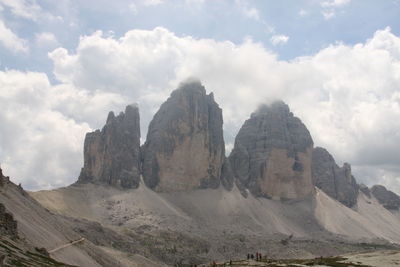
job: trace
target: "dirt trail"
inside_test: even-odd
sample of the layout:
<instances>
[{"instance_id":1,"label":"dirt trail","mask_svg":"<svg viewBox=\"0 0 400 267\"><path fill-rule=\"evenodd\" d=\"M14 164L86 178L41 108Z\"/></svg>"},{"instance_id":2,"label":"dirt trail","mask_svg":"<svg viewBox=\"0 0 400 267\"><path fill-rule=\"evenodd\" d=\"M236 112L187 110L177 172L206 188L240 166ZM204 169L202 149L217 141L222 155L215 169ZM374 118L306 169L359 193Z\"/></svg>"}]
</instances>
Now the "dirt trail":
<instances>
[{"instance_id":1,"label":"dirt trail","mask_svg":"<svg viewBox=\"0 0 400 267\"><path fill-rule=\"evenodd\" d=\"M76 244L84 241L86 239L84 238L79 238L81 239L77 240L71 242L58 247L53 249L47 252L50 253L48 254L54 253L60 250Z\"/></svg>"}]
</instances>

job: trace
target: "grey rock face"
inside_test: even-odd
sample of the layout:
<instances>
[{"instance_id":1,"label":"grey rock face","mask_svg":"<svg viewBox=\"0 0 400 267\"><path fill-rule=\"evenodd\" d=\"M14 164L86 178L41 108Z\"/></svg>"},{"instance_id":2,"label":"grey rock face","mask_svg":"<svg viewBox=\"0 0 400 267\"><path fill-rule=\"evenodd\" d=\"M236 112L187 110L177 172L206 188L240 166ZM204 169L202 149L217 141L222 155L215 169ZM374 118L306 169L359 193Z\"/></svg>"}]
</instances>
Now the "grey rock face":
<instances>
[{"instance_id":1,"label":"grey rock face","mask_svg":"<svg viewBox=\"0 0 400 267\"><path fill-rule=\"evenodd\" d=\"M364 184L359 184L359 190L364 193L367 197L371 198L371 192L369 188Z\"/></svg>"},{"instance_id":2,"label":"grey rock face","mask_svg":"<svg viewBox=\"0 0 400 267\"><path fill-rule=\"evenodd\" d=\"M234 178L234 174L230 162L226 157L222 166L221 179L221 183L224 187L225 189L230 190L233 188L234 183L235 179Z\"/></svg>"},{"instance_id":3,"label":"grey rock face","mask_svg":"<svg viewBox=\"0 0 400 267\"><path fill-rule=\"evenodd\" d=\"M357 201L359 187L355 179L351 173L351 167L348 163L344 163L343 167L341 168L337 165L334 159L326 149L320 147L316 147L313 152L312 169L313 180L315 185L331 197L339 201L346 206L351 207L355 205Z\"/></svg>"},{"instance_id":4,"label":"grey rock face","mask_svg":"<svg viewBox=\"0 0 400 267\"><path fill-rule=\"evenodd\" d=\"M225 157L222 127L223 122L221 110L215 101L212 93L207 95L204 87L198 82L183 83L177 90L173 91L171 95L155 115L149 126L146 142L143 147L143 178L147 186L157 191L181 191L199 188L215 188L219 186L222 168Z\"/></svg>"},{"instance_id":5,"label":"grey rock face","mask_svg":"<svg viewBox=\"0 0 400 267\"><path fill-rule=\"evenodd\" d=\"M0 236L7 235L12 237L16 237L18 236L17 227L17 223L14 219L12 214L6 211L5 207L1 202L0 205Z\"/></svg>"},{"instance_id":6,"label":"grey rock face","mask_svg":"<svg viewBox=\"0 0 400 267\"><path fill-rule=\"evenodd\" d=\"M251 116L244 124L241 128L235 140L235 144L229 159L235 176L242 185L250 190L253 195L277 199L299 199L307 197L313 194L314 190L311 174L311 164L313 141L309 132L301 121L290 112L289 107L284 103L280 101L267 105L263 105L255 112Z\"/></svg>"},{"instance_id":7,"label":"grey rock face","mask_svg":"<svg viewBox=\"0 0 400 267\"><path fill-rule=\"evenodd\" d=\"M125 113L121 113L116 117L113 112L109 113L106 124L101 131L97 130L86 135L84 146L84 166L78 179L78 183L102 183L125 188L137 188L140 180L140 123L138 106L130 105L125 108Z\"/></svg>"},{"instance_id":8,"label":"grey rock face","mask_svg":"<svg viewBox=\"0 0 400 267\"><path fill-rule=\"evenodd\" d=\"M381 204L387 209L392 210L398 210L400 206L400 196L391 191L386 189L384 186L380 185L375 185L371 188L371 192L373 195L379 202Z\"/></svg>"}]
</instances>

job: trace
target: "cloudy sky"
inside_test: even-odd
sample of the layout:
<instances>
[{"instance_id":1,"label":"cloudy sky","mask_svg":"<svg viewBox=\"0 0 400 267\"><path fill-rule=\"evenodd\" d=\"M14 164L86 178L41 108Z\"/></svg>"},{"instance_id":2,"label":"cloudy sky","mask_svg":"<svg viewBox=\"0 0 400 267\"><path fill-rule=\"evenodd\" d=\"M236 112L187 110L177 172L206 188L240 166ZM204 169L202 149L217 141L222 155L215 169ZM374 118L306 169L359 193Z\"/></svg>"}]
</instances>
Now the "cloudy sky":
<instances>
[{"instance_id":1,"label":"cloudy sky","mask_svg":"<svg viewBox=\"0 0 400 267\"><path fill-rule=\"evenodd\" d=\"M126 0L117 1L95 0L0 0L0 163L6 174L11 176L13 181L31 190L46 189L67 185L75 181L82 165L83 138L86 132L102 127L109 110L120 111L128 104L138 102L141 112L142 138L145 139L148 123L159 106L179 83L189 77L198 77L223 109L225 134L227 150L231 150L235 135L243 122L260 103L282 98L308 127L316 145L328 148L339 164L349 162L358 181L370 185L381 183L400 194L400 0L394 0L183 0Z\"/></svg>"}]
</instances>

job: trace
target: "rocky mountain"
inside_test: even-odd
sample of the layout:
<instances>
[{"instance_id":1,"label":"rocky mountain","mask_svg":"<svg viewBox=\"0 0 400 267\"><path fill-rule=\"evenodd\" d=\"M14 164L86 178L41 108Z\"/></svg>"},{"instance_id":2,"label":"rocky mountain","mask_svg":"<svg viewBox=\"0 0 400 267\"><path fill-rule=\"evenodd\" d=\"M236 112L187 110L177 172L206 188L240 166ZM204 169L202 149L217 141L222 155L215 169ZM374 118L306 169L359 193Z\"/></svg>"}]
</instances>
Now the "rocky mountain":
<instances>
[{"instance_id":1,"label":"rocky mountain","mask_svg":"<svg viewBox=\"0 0 400 267\"><path fill-rule=\"evenodd\" d=\"M150 123L146 141L140 148L139 109L135 106L127 106L125 112L116 116L111 111L103 129L87 134L84 146L84 164L77 183L64 188L27 193L4 178L0 180L0 201L6 209L0 208L0 231L15 231L13 220L17 222L16 231L33 246L44 246L48 251L74 240L86 240L81 244L49 255L58 260L81 266L135 266L196 265L214 260L227 260L256 251L273 258L307 258L381 249L400 249L400 197L381 186L369 188L356 182L347 163L339 167L330 153L321 147L314 148L311 135L299 118L295 117L286 104L280 101L260 106L242 126L236 138L234 147L229 158L225 157L222 112L211 93L207 94L201 82L185 82L180 85L161 106Z\"/></svg>"},{"instance_id":2,"label":"rocky mountain","mask_svg":"<svg viewBox=\"0 0 400 267\"><path fill-rule=\"evenodd\" d=\"M140 177L140 120L138 107L134 105L130 105L125 108L125 113L121 113L116 117L113 112L109 113L106 123L102 130L98 130L86 134L84 145L84 165L78 179L78 183L87 183L87 182L107 184L124 188L138 188Z\"/></svg>"},{"instance_id":3,"label":"rocky mountain","mask_svg":"<svg viewBox=\"0 0 400 267\"><path fill-rule=\"evenodd\" d=\"M344 163L343 167L339 167L330 153L325 148L317 147L313 150L312 163L312 176L314 185L323 190L326 194L349 207L356 205L359 190L359 186L351 173L351 168L348 163Z\"/></svg>"},{"instance_id":4,"label":"rocky mountain","mask_svg":"<svg viewBox=\"0 0 400 267\"><path fill-rule=\"evenodd\" d=\"M242 185L247 188L256 196L264 196L268 198L279 199L302 199L311 196L314 192L314 187L312 179L311 168L313 145L313 141L309 132L301 121L290 112L289 107L284 103L280 101L268 105L264 105L258 108L244 124L241 128L235 140L234 148L229 158L235 176Z\"/></svg>"},{"instance_id":5,"label":"rocky mountain","mask_svg":"<svg viewBox=\"0 0 400 267\"><path fill-rule=\"evenodd\" d=\"M44 267L57 266L61 267L86 266L110 266L118 262L111 257L105 255L101 249L94 246L90 241L86 241L76 246L70 245L72 241L77 240L81 237L69 227L63 218L51 213L43 207L36 201L20 186L16 185L10 181L9 177L4 177L0 168L0 266L9 267L21 266L22 267ZM61 250L52 250L61 246Z\"/></svg>"},{"instance_id":6,"label":"rocky mountain","mask_svg":"<svg viewBox=\"0 0 400 267\"><path fill-rule=\"evenodd\" d=\"M198 82L182 83L161 106L159 110L155 115L149 126L146 142L143 147L143 176L145 184L156 191L182 191L203 188L216 188L220 185L222 168L225 157L225 147L222 128L223 121L222 116L222 111L215 101L212 93L207 95L204 87Z\"/></svg>"},{"instance_id":7,"label":"rocky mountain","mask_svg":"<svg viewBox=\"0 0 400 267\"><path fill-rule=\"evenodd\" d=\"M386 189L384 186L380 185L374 185L370 190L373 196L386 208L390 210L398 210L400 206L400 196L391 191Z\"/></svg>"}]
</instances>

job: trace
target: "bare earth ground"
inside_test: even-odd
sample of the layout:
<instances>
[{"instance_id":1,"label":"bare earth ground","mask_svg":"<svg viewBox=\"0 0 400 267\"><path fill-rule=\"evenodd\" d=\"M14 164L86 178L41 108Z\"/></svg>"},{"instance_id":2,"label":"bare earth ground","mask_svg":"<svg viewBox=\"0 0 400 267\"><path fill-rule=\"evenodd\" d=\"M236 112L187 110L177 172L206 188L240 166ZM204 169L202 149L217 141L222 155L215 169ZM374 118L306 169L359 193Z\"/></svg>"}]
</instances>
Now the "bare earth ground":
<instances>
[{"instance_id":1,"label":"bare earth ground","mask_svg":"<svg viewBox=\"0 0 400 267\"><path fill-rule=\"evenodd\" d=\"M64 248L53 252L50 256L57 261L76 266L88 267L105 266L116 266L117 260L107 254L88 240L72 245L67 245L76 240L80 240L83 237L80 235L69 226L69 222L60 216L52 213L44 208L27 193L13 183L6 183L0 190L0 202L3 203L7 211L12 213L14 218L18 224L18 235L22 242L17 242L15 248L10 251L10 246L1 248L8 254L12 252L13 257L18 259L18 261L28 261L34 259L39 262L40 257L30 254L33 247L45 248L48 252L56 248L65 246ZM20 245L23 242L30 245L32 249L25 248ZM62 264L56 265L51 262L45 262L51 266L64 266ZM35 266L37 265L17 265L13 264L10 266ZM4 238L0 235L0 241L4 243ZM39 264L37 266L48 266L43 263Z\"/></svg>"},{"instance_id":2,"label":"bare earth ground","mask_svg":"<svg viewBox=\"0 0 400 267\"><path fill-rule=\"evenodd\" d=\"M211 266L251 266L288 267L305 267L309 266L322 267L330 267L334 266L339 267L392 267L400 265L400 251L386 250L388 251L378 251L366 253L356 253L333 257L329 257L299 260L299 259L280 260L268 259L263 259L259 261L253 260L240 260L224 262L213 262L201 265L202 267Z\"/></svg>"},{"instance_id":3,"label":"bare earth ground","mask_svg":"<svg viewBox=\"0 0 400 267\"><path fill-rule=\"evenodd\" d=\"M357 207L350 209L335 201L318 189L315 198L294 202L284 202L249 196L245 199L236 187L230 192L220 188L178 193L156 193L142 185L136 190L122 190L98 185L88 184L47 191L32 192L31 195L49 210L64 216L72 228L96 245L101 247L111 255L116 255L129 265L139 260L128 255L141 255L146 258L148 266L156 266L163 262L168 264L181 263L197 264L215 260L239 259L249 252L262 251L270 258L309 258L359 252L385 250L399 248L395 243L400 243L400 217L386 210L373 198L360 194Z\"/></svg>"}]
</instances>

